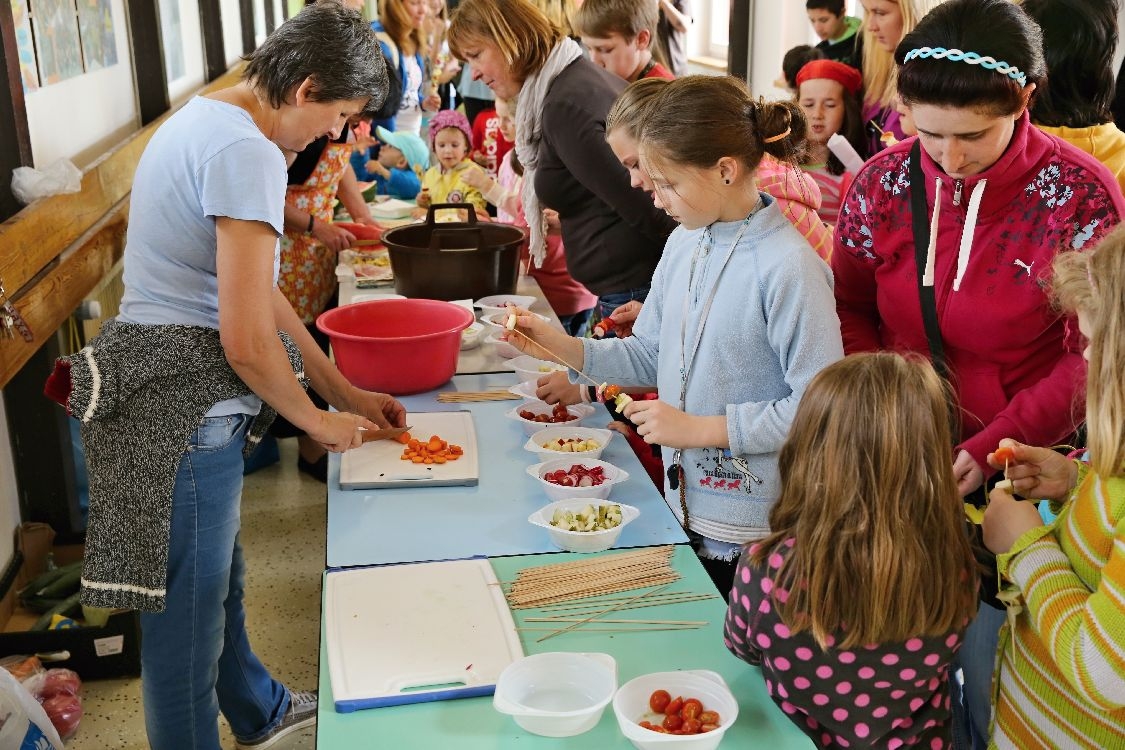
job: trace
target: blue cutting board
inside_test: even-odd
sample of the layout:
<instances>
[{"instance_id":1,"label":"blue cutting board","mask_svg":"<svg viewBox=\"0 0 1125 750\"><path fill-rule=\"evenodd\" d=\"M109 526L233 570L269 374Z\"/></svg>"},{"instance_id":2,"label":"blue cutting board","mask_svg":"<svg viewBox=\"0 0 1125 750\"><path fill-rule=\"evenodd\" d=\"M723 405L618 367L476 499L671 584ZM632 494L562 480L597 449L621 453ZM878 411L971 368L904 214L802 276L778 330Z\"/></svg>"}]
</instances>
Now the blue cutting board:
<instances>
[{"instance_id":1,"label":"blue cutting board","mask_svg":"<svg viewBox=\"0 0 1125 750\"><path fill-rule=\"evenodd\" d=\"M363 709L493 694L501 670L524 654L507 602L487 559L471 559L327 571L324 592L325 638L335 711L344 713Z\"/></svg>"}]
</instances>

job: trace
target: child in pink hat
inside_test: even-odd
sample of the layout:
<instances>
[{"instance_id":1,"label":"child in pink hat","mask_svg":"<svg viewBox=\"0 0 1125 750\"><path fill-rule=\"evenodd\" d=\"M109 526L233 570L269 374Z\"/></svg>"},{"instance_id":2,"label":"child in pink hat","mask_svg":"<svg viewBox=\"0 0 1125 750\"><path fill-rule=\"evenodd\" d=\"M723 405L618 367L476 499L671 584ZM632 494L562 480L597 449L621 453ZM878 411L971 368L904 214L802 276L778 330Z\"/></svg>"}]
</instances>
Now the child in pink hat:
<instances>
[{"instance_id":1,"label":"child in pink hat","mask_svg":"<svg viewBox=\"0 0 1125 750\"><path fill-rule=\"evenodd\" d=\"M469 158L473 133L465 115L453 110L441 110L429 122L430 147L437 163L425 172L417 202L420 209L427 209L431 204L446 203L468 203L474 205L478 218L487 219L486 202L480 191L465 182L464 177L468 170L480 170ZM438 220L457 220L456 214L464 212L454 212L448 216L439 216Z\"/></svg>"}]
</instances>

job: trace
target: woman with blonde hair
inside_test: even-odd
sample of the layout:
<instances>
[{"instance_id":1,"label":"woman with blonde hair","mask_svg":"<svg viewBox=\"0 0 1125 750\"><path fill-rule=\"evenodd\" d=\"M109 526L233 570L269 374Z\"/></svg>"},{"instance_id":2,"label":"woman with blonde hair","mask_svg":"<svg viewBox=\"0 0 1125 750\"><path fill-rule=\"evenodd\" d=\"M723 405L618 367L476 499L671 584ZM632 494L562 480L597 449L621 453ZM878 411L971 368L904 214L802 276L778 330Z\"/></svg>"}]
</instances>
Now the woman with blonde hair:
<instances>
[{"instance_id":1,"label":"woman with blonde hair","mask_svg":"<svg viewBox=\"0 0 1125 750\"><path fill-rule=\"evenodd\" d=\"M381 126L391 131L400 130L419 135L424 112L433 112L439 109L440 101L429 78L428 49L425 25L429 13L428 0L379 0L379 20L370 23L377 35L384 56L395 69L402 88L402 96L398 112L394 117L375 122L372 126Z\"/></svg>"},{"instance_id":2,"label":"woman with blonde hair","mask_svg":"<svg viewBox=\"0 0 1125 750\"><path fill-rule=\"evenodd\" d=\"M994 467L1005 470L1012 483L1011 490L993 489L984 517L984 541L997 555L998 571L1009 585L1006 598L1011 626L1002 637L994 691L995 713L990 748L1120 748L1125 734L1125 382L1119 372L1125 357L1125 228L1118 227L1088 254L1062 254L1054 261L1053 296L1063 312L1077 316L1079 327L1087 339L1086 411L1089 463L1070 460L1054 451L1005 439L990 459ZM1015 496L1049 499L1059 518L1046 527L1033 504Z\"/></svg>"},{"instance_id":3,"label":"woman with blonde hair","mask_svg":"<svg viewBox=\"0 0 1125 750\"><path fill-rule=\"evenodd\" d=\"M774 702L820 747L948 747L950 741L949 668L976 605L976 565L962 517L962 506L948 457L950 438L947 388L932 366L921 357L873 353L851 356L826 367L808 384L779 457L780 495L769 516L771 534L749 547L740 560L731 594L723 641L735 655L761 668Z\"/></svg>"},{"instance_id":4,"label":"woman with blonde hair","mask_svg":"<svg viewBox=\"0 0 1125 750\"><path fill-rule=\"evenodd\" d=\"M923 16L944 0L862 0L864 15L862 30L862 66L864 94L862 116L867 129L869 146L868 153L874 154L883 149L890 139L901 140L907 136L900 124L899 104L897 99L895 49L904 36L912 31Z\"/></svg>"},{"instance_id":5,"label":"woman with blonde hair","mask_svg":"<svg viewBox=\"0 0 1125 750\"><path fill-rule=\"evenodd\" d=\"M538 266L545 256L545 207L558 212L568 268L574 278L599 297L599 310L604 317L629 300L644 300L667 237L676 223L652 204L643 191L630 187L629 176L605 142L605 118L615 99L625 87L625 81L588 60L579 46L528 0L466 0L455 10L449 31L450 50L471 65L474 77L485 82L499 99L518 95L516 154L525 171L522 201L530 232L530 254Z\"/></svg>"}]
</instances>

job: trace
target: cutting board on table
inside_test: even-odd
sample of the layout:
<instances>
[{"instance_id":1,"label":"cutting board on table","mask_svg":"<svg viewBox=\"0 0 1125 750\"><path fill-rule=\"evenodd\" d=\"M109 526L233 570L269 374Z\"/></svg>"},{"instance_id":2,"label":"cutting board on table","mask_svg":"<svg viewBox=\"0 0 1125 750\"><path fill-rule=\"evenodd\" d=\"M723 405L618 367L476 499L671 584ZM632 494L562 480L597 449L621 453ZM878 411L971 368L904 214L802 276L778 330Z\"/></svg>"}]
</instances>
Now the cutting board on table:
<instances>
[{"instance_id":1,"label":"cutting board on table","mask_svg":"<svg viewBox=\"0 0 1125 750\"><path fill-rule=\"evenodd\" d=\"M459 459L441 464L416 464L401 458L405 445L393 440L373 441L345 452L341 458L340 481L342 489L463 485L477 485L479 480L478 453L474 426L470 412L462 410L439 412L411 412L407 417L412 437L425 441L434 435L463 448L464 453Z\"/></svg>"},{"instance_id":2,"label":"cutting board on table","mask_svg":"<svg viewBox=\"0 0 1125 750\"><path fill-rule=\"evenodd\" d=\"M325 637L330 678L336 712L346 713L361 709L493 694L501 670L524 654L506 600L489 562L485 558L328 571L325 578Z\"/></svg>"}]
</instances>

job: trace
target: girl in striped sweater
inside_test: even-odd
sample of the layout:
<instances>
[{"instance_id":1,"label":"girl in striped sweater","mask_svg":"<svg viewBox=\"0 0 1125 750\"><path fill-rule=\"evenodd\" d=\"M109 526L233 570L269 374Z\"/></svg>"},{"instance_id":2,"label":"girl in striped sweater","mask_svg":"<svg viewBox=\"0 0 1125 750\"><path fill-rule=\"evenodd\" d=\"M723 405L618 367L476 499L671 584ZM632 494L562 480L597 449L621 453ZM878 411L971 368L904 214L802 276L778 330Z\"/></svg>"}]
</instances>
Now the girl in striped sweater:
<instances>
[{"instance_id":1,"label":"girl in striped sweater","mask_svg":"<svg viewBox=\"0 0 1125 750\"><path fill-rule=\"evenodd\" d=\"M1091 253L1061 253L1054 262L1054 294L1061 310L1077 314L1080 329L1088 338L1087 413L1089 464L1069 460L1052 451L1003 440L1014 456L1006 469L1013 490L993 489L984 519L984 541L997 555L999 574L1010 584L1003 596L1008 604L1009 626L1001 637L998 671L994 684L993 748L1115 748L1125 747L1125 380L1120 377L1119 364L1125 360L1125 228L1118 227ZM1050 499L1059 518L1045 527L1033 503L1018 500L1012 493L1019 496ZM988 460L997 468L1004 468L993 453Z\"/></svg>"}]
</instances>

